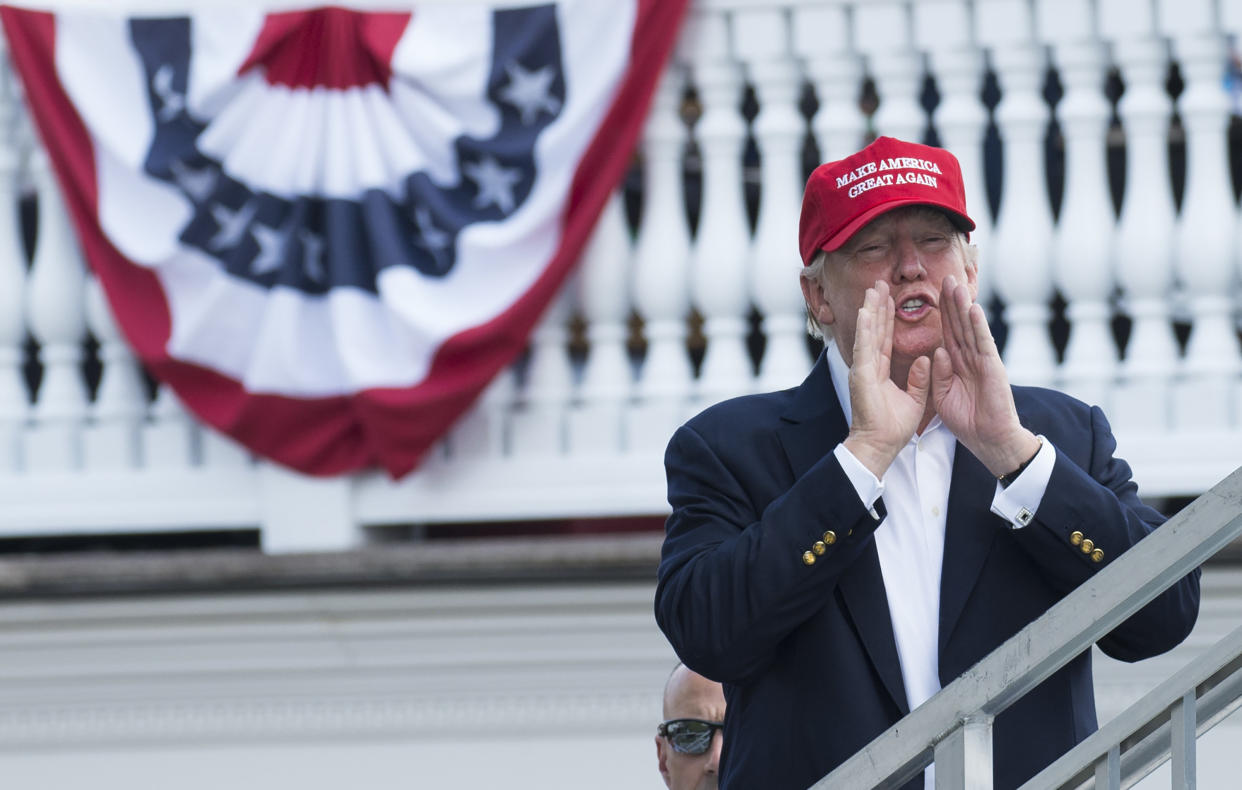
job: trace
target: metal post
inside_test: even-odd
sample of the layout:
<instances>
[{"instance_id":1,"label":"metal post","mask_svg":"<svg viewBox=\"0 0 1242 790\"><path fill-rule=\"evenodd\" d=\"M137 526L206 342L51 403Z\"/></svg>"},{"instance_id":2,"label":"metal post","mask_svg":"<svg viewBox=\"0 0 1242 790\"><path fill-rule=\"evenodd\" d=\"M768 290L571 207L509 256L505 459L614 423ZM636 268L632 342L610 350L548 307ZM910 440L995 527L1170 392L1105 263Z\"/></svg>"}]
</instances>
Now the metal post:
<instances>
[{"instance_id":1,"label":"metal post","mask_svg":"<svg viewBox=\"0 0 1242 790\"><path fill-rule=\"evenodd\" d=\"M1181 700L1172 706L1170 736L1171 740L1172 768L1171 789L1176 790L1193 790L1196 786L1196 731L1197 705L1196 690L1192 688L1184 694Z\"/></svg>"},{"instance_id":2,"label":"metal post","mask_svg":"<svg viewBox=\"0 0 1242 790\"><path fill-rule=\"evenodd\" d=\"M935 790L991 790L993 778L992 753L992 716L974 716L966 718L941 741L935 746Z\"/></svg>"},{"instance_id":3,"label":"metal post","mask_svg":"<svg viewBox=\"0 0 1242 790\"><path fill-rule=\"evenodd\" d=\"M1114 745L1095 765L1095 790L1120 790L1121 785L1120 778L1120 749L1118 745Z\"/></svg>"}]
</instances>

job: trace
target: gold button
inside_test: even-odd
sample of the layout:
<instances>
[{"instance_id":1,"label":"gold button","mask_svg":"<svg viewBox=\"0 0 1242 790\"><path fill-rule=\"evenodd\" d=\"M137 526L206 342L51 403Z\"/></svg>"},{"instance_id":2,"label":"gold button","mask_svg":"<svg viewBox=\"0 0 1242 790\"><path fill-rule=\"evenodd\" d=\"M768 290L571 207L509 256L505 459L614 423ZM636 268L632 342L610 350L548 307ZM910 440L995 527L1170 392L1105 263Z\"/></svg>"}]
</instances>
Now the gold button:
<instances>
[{"instance_id":1,"label":"gold button","mask_svg":"<svg viewBox=\"0 0 1242 790\"><path fill-rule=\"evenodd\" d=\"M831 545L835 543L837 539L835 532L831 530L824 532L822 538L824 544Z\"/></svg>"},{"instance_id":2,"label":"gold button","mask_svg":"<svg viewBox=\"0 0 1242 790\"><path fill-rule=\"evenodd\" d=\"M808 566L813 565L816 561L816 556L810 551L805 551L802 556L802 560L804 564Z\"/></svg>"},{"instance_id":3,"label":"gold button","mask_svg":"<svg viewBox=\"0 0 1242 790\"><path fill-rule=\"evenodd\" d=\"M1080 546L1080 550L1085 554L1091 554L1095 546L1095 545L1091 539L1084 539Z\"/></svg>"},{"instance_id":4,"label":"gold button","mask_svg":"<svg viewBox=\"0 0 1242 790\"><path fill-rule=\"evenodd\" d=\"M1102 549L1096 548L1091 554L1091 559L1095 562L1101 562L1104 556Z\"/></svg>"},{"instance_id":5,"label":"gold button","mask_svg":"<svg viewBox=\"0 0 1242 790\"><path fill-rule=\"evenodd\" d=\"M1076 546L1080 545L1083 541L1084 535L1079 531L1074 531L1069 535L1069 540L1071 544Z\"/></svg>"},{"instance_id":6,"label":"gold button","mask_svg":"<svg viewBox=\"0 0 1242 790\"><path fill-rule=\"evenodd\" d=\"M826 551L827 548L825 543L821 541L817 541L817 542L813 544L812 549L813 553L818 556L822 556Z\"/></svg>"}]
</instances>

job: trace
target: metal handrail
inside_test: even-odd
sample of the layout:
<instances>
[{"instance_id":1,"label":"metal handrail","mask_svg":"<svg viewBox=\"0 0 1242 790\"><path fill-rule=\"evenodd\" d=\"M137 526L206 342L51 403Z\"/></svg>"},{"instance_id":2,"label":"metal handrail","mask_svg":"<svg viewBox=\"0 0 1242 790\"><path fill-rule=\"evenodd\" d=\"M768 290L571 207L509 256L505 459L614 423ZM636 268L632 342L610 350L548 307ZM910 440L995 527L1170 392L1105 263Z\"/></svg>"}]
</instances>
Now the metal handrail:
<instances>
[{"instance_id":1,"label":"metal handrail","mask_svg":"<svg viewBox=\"0 0 1242 790\"><path fill-rule=\"evenodd\" d=\"M1242 466L1094 576L910 714L812 786L811 790L849 790L899 787L936 759L938 788L987 788L991 786L991 725L993 718L1097 641L1159 594L1242 534Z\"/></svg>"},{"instance_id":2,"label":"metal handrail","mask_svg":"<svg viewBox=\"0 0 1242 790\"><path fill-rule=\"evenodd\" d=\"M1215 645L1024 784L1019 790L1042 790L1046 788L1109 787L1130 787L1165 761L1172 750L1178 750L1176 719L1184 712L1196 736L1201 735L1242 706L1242 626ZM1115 748L1119 759L1105 763Z\"/></svg>"}]
</instances>

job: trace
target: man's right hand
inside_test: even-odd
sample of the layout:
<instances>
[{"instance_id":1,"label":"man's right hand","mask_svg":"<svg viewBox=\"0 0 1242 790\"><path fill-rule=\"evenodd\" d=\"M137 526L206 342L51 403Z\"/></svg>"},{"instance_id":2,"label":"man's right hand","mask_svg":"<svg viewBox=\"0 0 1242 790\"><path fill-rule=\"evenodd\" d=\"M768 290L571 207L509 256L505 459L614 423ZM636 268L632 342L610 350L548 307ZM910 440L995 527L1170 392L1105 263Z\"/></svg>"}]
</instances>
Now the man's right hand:
<instances>
[{"instance_id":1,"label":"man's right hand","mask_svg":"<svg viewBox=\"0 0 1242 790\"><path fill-rule=\"evenodd\" d=\"M876 285L866 291L863 304L858 314L849 383L853 423L844 445L867 469L880 479L917 429L924 414L928 395L931 361L926 357L919 357L910 368L906 389L902 390L891 379L891 361L895 308L887 282L877 281Z\"/></svg>"}]
</instances>

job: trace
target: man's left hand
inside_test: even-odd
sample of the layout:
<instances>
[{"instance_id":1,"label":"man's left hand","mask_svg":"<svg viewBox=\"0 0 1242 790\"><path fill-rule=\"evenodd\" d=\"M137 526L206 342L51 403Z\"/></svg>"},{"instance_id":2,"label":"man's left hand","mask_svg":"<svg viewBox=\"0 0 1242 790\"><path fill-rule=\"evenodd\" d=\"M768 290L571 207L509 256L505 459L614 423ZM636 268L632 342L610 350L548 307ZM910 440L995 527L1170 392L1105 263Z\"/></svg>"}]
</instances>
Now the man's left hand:
<instances>
[{"instance_id":1,"label":"man's left hand","mask_svg":"<svg viewBox=\"0 0 1242 790\"><path fill-rule=\"evenodd\" d=\"M936 410L943 422L972 453L997 477L1012 472L1034 456L1040 443L1034 434L1020 423L1005 369L981 306L973 302L969 289L950 276L943 281L939 303L944 342L933 354L931 396Z\"/></svg>"}]
</instances>

